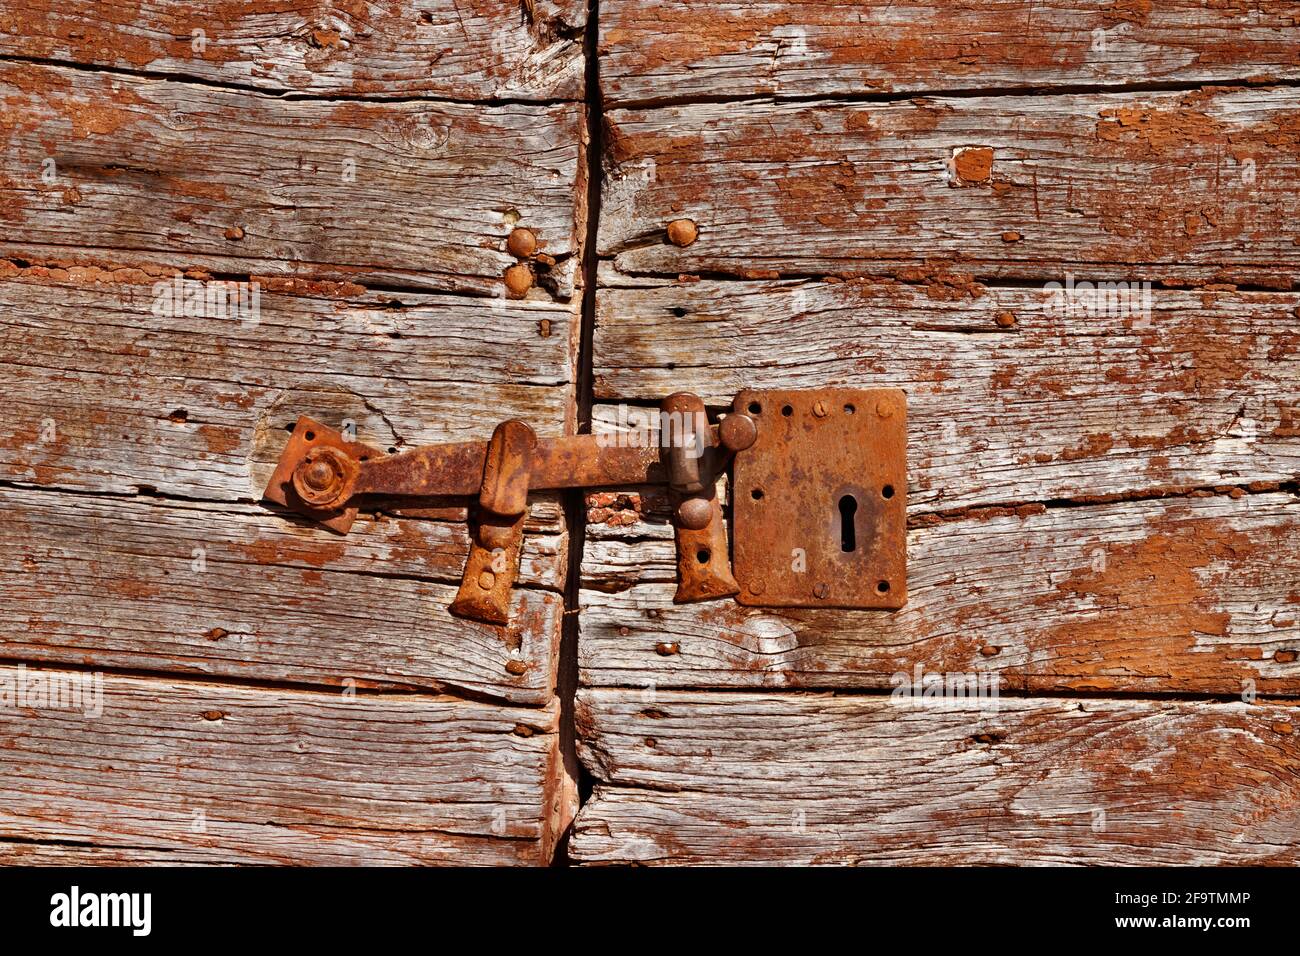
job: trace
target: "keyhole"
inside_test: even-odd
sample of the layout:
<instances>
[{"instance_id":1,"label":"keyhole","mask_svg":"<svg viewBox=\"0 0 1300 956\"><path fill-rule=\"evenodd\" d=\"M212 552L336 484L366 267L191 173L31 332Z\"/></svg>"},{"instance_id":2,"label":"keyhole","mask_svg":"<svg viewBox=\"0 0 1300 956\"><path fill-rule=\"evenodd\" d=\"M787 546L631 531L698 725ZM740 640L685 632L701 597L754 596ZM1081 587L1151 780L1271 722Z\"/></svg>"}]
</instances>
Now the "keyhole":
<instances>
[{"instance_id":1,"label":"keyhole","mask_svg":"<svg viewBox=\"0 0 1300 956\"><path fill-rule=\"evenodd\" d=\"M852 552L856 550L855 522L855 516L857 508L857 502L855 497L851 495L845 495L840 498L838 505L840 513L841 543L841 551L846 552Z\"/></svg>"}]
</instances>

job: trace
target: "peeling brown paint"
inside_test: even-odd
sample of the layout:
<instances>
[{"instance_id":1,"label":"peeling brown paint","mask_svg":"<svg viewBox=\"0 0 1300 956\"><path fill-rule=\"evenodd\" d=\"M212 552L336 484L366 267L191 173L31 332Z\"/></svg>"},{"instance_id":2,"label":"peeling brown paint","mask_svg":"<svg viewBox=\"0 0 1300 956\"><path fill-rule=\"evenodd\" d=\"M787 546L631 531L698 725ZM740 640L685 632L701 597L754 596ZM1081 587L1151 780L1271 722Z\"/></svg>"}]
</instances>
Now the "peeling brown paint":
<instances>
[{"instance_id":1,"label":"peeling brown paint","mask_svg":"<svg viewBox=\"0 0 1300 956\"><path fill-rule=\"evenodd\" d=\"M1170 681L1171 657L1178 656L1178 682L1194 680L1197 676L1220 677L1235 670L1242 679L1259 677L1253 668L1234 661L1235 650L1226 646L1217 650L1200 637L1226 637L1231 614L1215 604L1215 590L1206 584L1211 565L1219 562L1240 563L1259 544L1240 532L1229 531L1215 521L1180 521L1173 519L1157 523L1146 538L1135 544L1101 545L1104 559L1099 570L1094 563L1073 572L1056 587L1059 594L1037 599L1036 604L1056 603L1061 593L1081 603L1074 619L1035 638L1035 647L1052 648L1052 668L1069 686L1106 691L1136 677L1150 675Z\"/></svg>"},{"instance_id":2,"label":"peeling brown paint","mask_svg":"<svg viewBox=\"0 0 1300 956\"><path fill-rule=\"evenodd\" d=\"M342 543L311 540L291 541L265 539L237 546L248 558L260 565L283 565L306 564L316 567L322 567L343 557L347 547Z\"/></svg>"}]
</instances>

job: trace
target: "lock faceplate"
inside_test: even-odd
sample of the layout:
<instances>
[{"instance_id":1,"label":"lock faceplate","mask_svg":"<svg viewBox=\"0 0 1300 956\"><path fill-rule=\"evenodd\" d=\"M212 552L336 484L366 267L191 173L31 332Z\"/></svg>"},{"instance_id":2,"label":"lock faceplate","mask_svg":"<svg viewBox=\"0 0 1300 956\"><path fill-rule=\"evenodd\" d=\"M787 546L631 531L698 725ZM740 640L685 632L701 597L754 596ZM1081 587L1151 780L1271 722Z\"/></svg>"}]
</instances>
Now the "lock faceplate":
<instances>
[{"instance_id":1,"label":"lock faceplate","mask_svg":"<svg viewBox=\"0 0 1300 956\"><path fill-rule=\"evenodd\" d=\"M757 441L735 459L732 489L734 574L741 588L737 600L746 606L896 609L906 604L906 395L899 389L821 389L817 390L745 390L736 397L733 411L746 413L757 423Z\"/></svg>"}]
</instances>

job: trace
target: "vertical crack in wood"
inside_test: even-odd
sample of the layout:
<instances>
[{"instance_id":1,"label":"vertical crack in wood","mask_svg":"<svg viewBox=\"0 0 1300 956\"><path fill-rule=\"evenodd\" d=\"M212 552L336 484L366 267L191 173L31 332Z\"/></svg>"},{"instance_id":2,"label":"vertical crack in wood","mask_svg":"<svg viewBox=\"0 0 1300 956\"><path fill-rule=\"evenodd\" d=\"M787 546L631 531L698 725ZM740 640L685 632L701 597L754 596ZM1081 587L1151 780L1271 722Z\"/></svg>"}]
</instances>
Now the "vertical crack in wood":
<instances>
[{"instance_id":1,"label":"vertical crack in wood","mask_svg":"<svg viewBox=\"0 0 1300 956\"><path fill-rule=\"evenodd\" d=\"M599 75L598 47L599 29L599 0L589 0L586 32L584 36L586 135L586 196L574 198L586 204L585 233L581 250L582 295L575 379L575 427L578 433L591 432L594 398L593 347L597 284L597 235L599 227L604 145L604 114ZM574 709L579 680L578 645L580 630L580 581L586 531L585 492L579 488L566 492L564 502L569 541L561 641L557 673L557 695L560 701L560 747L566 770L578 783L579 809L591 795L593 781L577 757ZM568 865L568 844L573 821L557 843L553 865Z\"/></svg>"}]
</instances>

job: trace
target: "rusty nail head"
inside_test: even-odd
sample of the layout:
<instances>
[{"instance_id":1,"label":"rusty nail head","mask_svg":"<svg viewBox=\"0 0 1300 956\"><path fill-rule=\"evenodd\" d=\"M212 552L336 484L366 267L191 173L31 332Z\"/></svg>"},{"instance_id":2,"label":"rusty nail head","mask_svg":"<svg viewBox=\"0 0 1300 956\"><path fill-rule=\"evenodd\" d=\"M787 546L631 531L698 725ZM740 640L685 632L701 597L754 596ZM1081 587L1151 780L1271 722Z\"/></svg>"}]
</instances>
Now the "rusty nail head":
<instances>
[{"instance_id":1,"label":"rusty nail head","mask_svg":"<svg viewBox=\"0 0 1300 956\"><path fill-rule=\"evenodd\" d=\"M761 579L750 582L747 589L752 594L757 596L763 594L765 590L765 583Z\"/></svg>"},{"instance_id":2,"label":"rusty nail head","mask_svg":"<svg viewBox=\"0 0 1300 956\"><path fill-rule=\"evenodd\" d=\"M479 575L478 582L479 586L484 590L490 590L495 583L495 574L489 570L485 570Z\"/></svg>"},{"instance_id":3,"label":"rusty nail head","mask_svg":"<svg viewBox=\"0 0 1300 956\"><path fill-rule=\"evenodd\" d=\"M819 399L813 406L813 411L816 416L820 418L825 417L828 413L828 409L826 403Z\"/></svg>"},{"instance_id":4,"label":"rusty nail head","mask_svg":"<svg viewBox=\"0 0 1300 956\"><path fill-rule=\"evenodd\" d=\"M679 247L686 247L695 242L698 236L698 229L696 223L689 219L678 219L670 222L667 227L667 236L670 242Z\"/></svg>"},{"instance_id":5,"label":"rusty nail head","mask_svg":"<svg viewBox=\"0 0 1300 956\"><path fill-rule=\"evenodd\" d=\"M517 227L512 231L507 240L507 249L510 254L520 259L527 259L535 253L537 248L537 241L534 233L529 229L522 227Z\"/></svg>"},{"instance_id":6,"label":"rusty nail head","mask_svg":"<svg viewBox=\"0 0 1300 956\"><path fill-rule=\"evenodd\" d=\"M830 591L829 586L825 583L818 583L814 588L814 593L817 598L822 599L826 598Z\"/></svg>"},{"instance_id":7,"label":"rusty nail head","mask_svg":"<svg viewBox=\"0 0 1300 956\"><path fill-rule=\"evenodd\" d=\"M1003 328L1009 328L1015 325L1016 321L1015 315L1010 312L1000 312L995 320L996 325Z\"/></svg>"},{"instance_id":8,"label":"rusty nail head","mask_svg":"<svg viewBox=\"0 0 1300 956\"><path fill-rule=\"evenodd\" d=\"M708 526L712 517L713 509L711 501L701 497L691 497L681 501L677 507L677 518L681 527L691 530L702 530Z\"/></svg>"},{"instance_id":9,"label":"rusty nail head","mask_svg":"<svg viewBox=\"0 0 1300 956\"><path fill-rule=\"evenodd\" d=\"M513 298L523 298L533 286L533 273L527 264L518 263L505 270L504 280L508 295Z\"/></svg>"},{"instance_id":10,"label":"rusty nail head","mask_svg":"<svg viewBox=\"0 0 1300 956\"><path fill-rule=\"evenodd\" d=\"M894 409L891 403L884 399L880 399L877 404L877 414L882 418L888 418L893 415Z\"/></svg>"}]
</instances>

